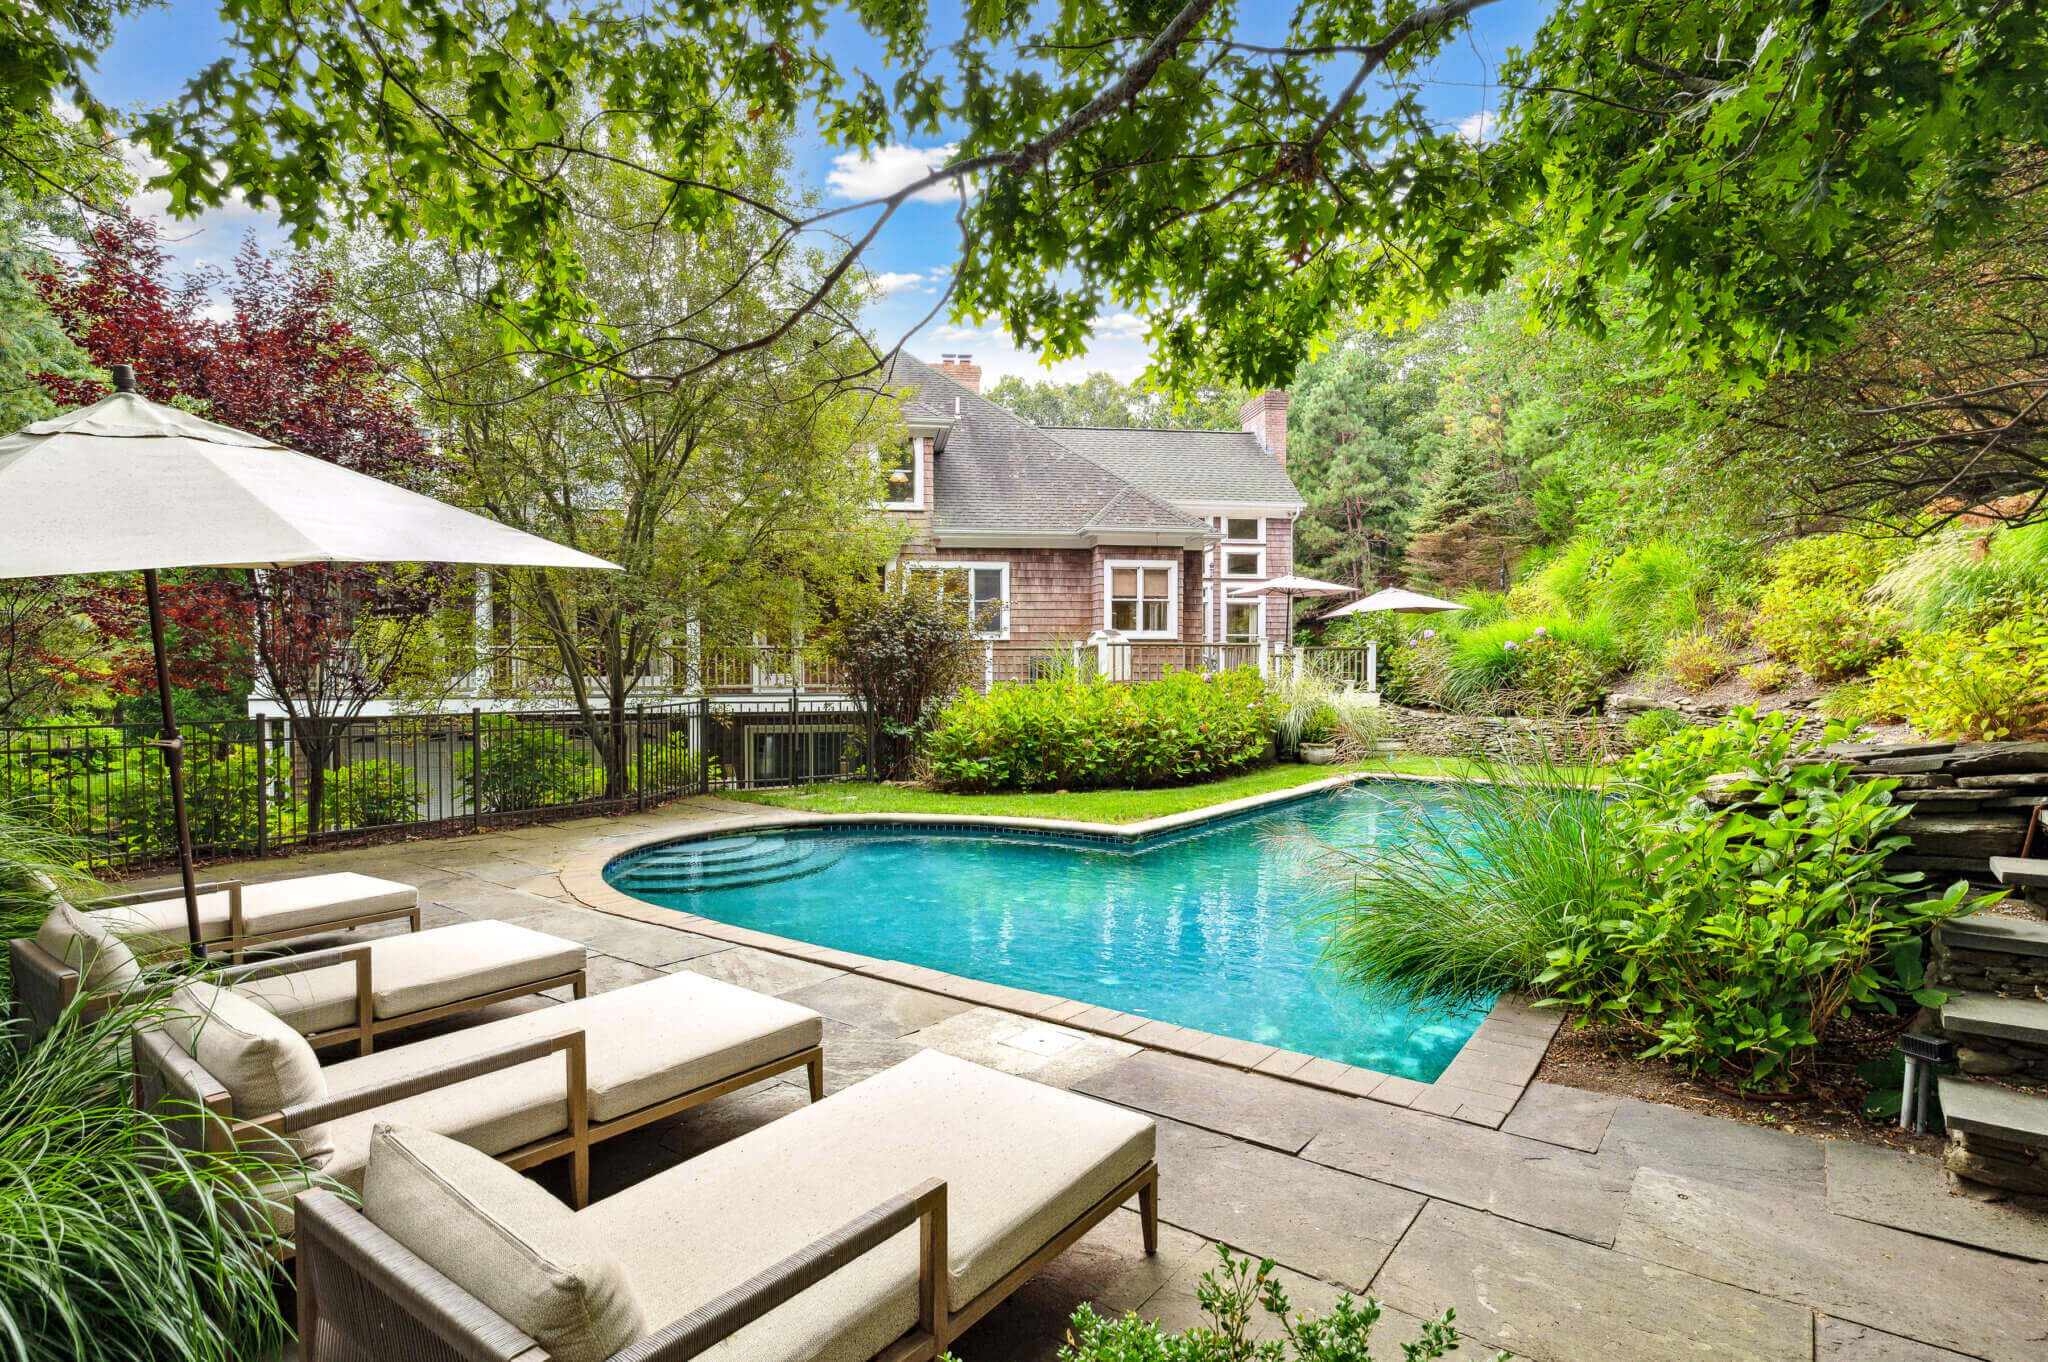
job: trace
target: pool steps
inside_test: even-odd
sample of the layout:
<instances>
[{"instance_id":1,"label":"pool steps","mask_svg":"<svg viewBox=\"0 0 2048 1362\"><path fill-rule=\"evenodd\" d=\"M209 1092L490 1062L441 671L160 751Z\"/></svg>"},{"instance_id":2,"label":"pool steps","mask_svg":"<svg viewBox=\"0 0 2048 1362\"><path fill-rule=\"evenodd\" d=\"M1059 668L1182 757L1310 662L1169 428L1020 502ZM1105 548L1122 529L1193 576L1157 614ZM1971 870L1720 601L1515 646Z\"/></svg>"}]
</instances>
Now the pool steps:
<instances>
[{"instance_id":1,"label":"pool steps","mask_svg":"<svg viewBox=\"0 0 2048 1362\"><path fill-rule=\"evenodd\" d=\"M811 839L744 838L696 844L684 844L640 858L619 876L619 887L628 891L691 892L751 887L814 875L838 863L845 851Z\"/></svg>"}]
</instances>

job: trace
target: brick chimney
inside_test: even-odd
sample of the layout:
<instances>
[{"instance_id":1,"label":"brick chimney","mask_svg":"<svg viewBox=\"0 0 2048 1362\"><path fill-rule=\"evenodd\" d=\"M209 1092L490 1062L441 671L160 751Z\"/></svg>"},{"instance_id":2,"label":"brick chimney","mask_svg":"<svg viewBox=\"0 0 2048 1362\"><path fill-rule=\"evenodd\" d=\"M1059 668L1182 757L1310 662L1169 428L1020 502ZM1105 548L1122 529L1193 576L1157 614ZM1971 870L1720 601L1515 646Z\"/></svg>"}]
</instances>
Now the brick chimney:
<instances>
[{"instance_id":1,"label":"brick chimney","mask_svg":"<svg viewBox=\"0 0 2048 1362\"><path fill-rule=\"evenodd\" d=\"M973 363L971 354L942 354L939 362L934 368L979 395L982 369Z\"/></svg>"},{"instance_id":2,"label":"brick chimney","mask_svg":"<svg viewBox=\"0 0 2048 1362\"><path fill-rule=\"evenodd\" d=\"M1287 414L1291 396L1285 391L1269 389L1259 393L1242 406L1240 413L1241 427L1286 466Z\"/></svg>"}]
</instances>

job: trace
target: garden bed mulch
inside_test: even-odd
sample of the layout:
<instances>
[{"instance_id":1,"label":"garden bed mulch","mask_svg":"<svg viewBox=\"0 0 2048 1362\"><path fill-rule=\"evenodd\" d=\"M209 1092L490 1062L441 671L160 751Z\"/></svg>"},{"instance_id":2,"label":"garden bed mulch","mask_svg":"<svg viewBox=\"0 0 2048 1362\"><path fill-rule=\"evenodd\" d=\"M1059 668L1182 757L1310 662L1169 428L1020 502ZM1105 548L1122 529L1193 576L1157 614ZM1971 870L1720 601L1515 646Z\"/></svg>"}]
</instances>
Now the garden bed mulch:
<instances>
[{"instance_id":1,"label":"garden bed mulch","mask_svg":"<svg viewBox=\"0 0 2048 1362\"><path fill-rule=\"evenodd\" d=\"M1617 1032L1578 1028L1568 1022L1554 1037L1536 1077L1545 1082L1654 1102L1815 1138L1833 1137L1938 1156L1943 1143L1940 1133L1920 1134L1900 1130L1891 1119L1876 1121L1861 1113L1867 1086L1855 1076L1856 1067L1890 1052L1911 1018L1851 1017L1839 1025L1838 1034L1821 1053L1810 1097L1777 1101L1746 1100L1689 1077L1667 1062L1634 1058L1642 1042Z\"/></svg>"}]
</instances>

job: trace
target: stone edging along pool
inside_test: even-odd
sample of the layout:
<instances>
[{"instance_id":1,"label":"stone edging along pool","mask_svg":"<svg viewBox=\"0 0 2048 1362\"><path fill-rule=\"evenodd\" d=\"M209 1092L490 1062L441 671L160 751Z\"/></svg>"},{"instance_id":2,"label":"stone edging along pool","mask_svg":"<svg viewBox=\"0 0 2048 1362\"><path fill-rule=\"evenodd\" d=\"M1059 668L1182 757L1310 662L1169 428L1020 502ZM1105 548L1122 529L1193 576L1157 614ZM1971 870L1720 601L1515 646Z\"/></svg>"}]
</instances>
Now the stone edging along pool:
<instances>
[{"instance_id":1,"label":"stone edging along pool","mask_svg":"<svg viewBox=\"0 0 2048 1362\"><path fill-rule=\"evenodd\" d=\"M1530 1083L1562 1018L1503 995L1441 1075L1430 1084L1041 993L975 980L898 961L883 960L744 928L640 900L607 885L602 872L612 860L635 849L682 838L698 840L754 830L842 825L982 827L1131 842L1327 792L1366 779L1419 779L1357 772L1128 825L1030 818L919 814L823 814L761 806L723 818L679 823L672 829L600 838L566 862L559 877L568 894L587 907L873 978L1187 1057L1498 1129Z\"/></svg>"}]
</instances>

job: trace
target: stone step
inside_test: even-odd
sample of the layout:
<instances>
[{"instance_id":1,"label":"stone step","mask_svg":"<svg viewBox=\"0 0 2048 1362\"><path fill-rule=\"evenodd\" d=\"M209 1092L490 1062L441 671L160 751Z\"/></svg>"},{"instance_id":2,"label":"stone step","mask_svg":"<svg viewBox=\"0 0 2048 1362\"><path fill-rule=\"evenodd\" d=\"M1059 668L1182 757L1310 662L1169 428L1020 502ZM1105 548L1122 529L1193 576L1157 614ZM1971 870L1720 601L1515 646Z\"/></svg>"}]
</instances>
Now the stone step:
<instances>
[{"instance_id":1,"label":"stone step","mask_svg":"<svg viewBox=\"0 0 2048 1362\"><path fill-rule=\"evenodd\" d=\"M1958 1077L1942 1076L1938 1081L1940 1103L1946 1127L1952 1131L1989 1137L2032 1148L2048 1148L2048 1096L2020 1091Z\"/></svg>"},{"instance_id":2,"label":"stone step","mask_svg":"<svg viewBox=\"0 0 2048 1362\"><path fill-rule=\"evenodd\" d=\"M2001 953L2017 956L2048 957L2048 922L1982 912L1956 918L1944 923L1937 929L1943 945L1951 949Z\"/></svg>"},{"instance_id":3,"label":"stone step","mask_svg":"<svg viewBox=\"0 0 2048 1362\"><path fill-rule=\"evenodd\" d=\"M2048 1002L1975 993L1952 994L1939 1011L1941 1029L1946 1033L1985 1036L2021 1042L2048 1049Z\"/></svg>"},{"instance_id":4,"label":"stone step","mask_svg":"<svg viewBox=\"0 0 2048 1362\"><path fill-rule=\"evenodd\" d=\"M2048 858L2024 858L1994 855L1990 860L1991 871L2000 882L2018 887L2033 888L2048 888Z\"/></svg>"}]
</instances>

